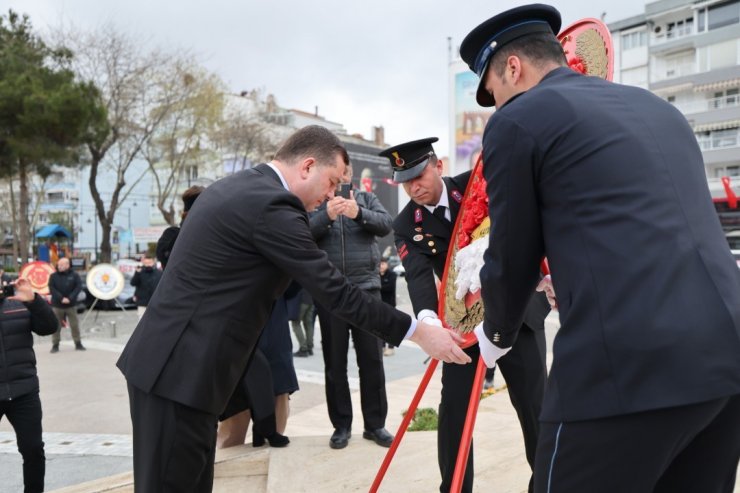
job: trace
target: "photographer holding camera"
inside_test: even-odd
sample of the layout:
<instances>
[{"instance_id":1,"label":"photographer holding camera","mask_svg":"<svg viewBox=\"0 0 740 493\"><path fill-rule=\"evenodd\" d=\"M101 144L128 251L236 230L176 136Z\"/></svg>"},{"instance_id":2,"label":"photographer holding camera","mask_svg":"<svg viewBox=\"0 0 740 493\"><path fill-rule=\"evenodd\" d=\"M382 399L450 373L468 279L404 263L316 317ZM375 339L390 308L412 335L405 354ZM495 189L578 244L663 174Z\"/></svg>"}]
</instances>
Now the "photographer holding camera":
<instances>
[{"instance_id":1,"label":"photographer holding camera","mask_svg":"<svg viewBox=\"0 0 740 493\"><path fill-rule=\"evenodd\" d=\"M0 419L6 417L15 430L18 449L23 458L23 476L26 493L42 492L44 488L45 463L44 446L42 439L42 414L32 332L42 335L51 335L57 331L58 323L56 316L44 299L33 293L29 281L20 278L15 285L4 286L0 298L0 384Z\"/></svg>"},{"instance_id":2,"label":"photographer holding camera","mask_svg":"<svg viewBox=\"0 0 740 493\"><path fill-rule=\"evenodd\" d=\"M325 387L328 412L334 431L330 439L330 448L339 449L346 447L350 438L353 418L351 396L347 374L347 356L351 334L358 363L363 420L363 437L385 447L389 447L394 437L384 428L388 410L382 352L382 340L332 315L327 308L317 305L325 367ZM310 229L319 247L327 252L329 259L349 281L380 300L381 285L379 271L380 254L376 238L391 233L392 218L372 192L351 189L352 167L348 164L337 194L309 216Z\"/></svg>"}]
</instances>

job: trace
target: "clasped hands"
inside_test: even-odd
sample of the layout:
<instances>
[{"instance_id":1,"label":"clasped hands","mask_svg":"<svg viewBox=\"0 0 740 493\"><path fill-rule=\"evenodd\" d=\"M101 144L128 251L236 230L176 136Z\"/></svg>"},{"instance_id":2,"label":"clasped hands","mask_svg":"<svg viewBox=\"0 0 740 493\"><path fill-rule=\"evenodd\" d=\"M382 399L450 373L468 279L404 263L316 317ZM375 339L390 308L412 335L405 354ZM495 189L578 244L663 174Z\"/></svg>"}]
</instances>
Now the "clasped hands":
<instances>
[{"instance_id":1,"label":"clasped hands","mask_svg":"<svg viewBox=\"0 0 740 493\"><path fill-rule=\"evenodd\" d=\"M348 199L338 196L336 196L327 202L327 214L332 221L336 220L339 215L343 215L351 219L355 219L359 212L359 207L354 197L354 192L350 190L350 198Z\"/></svg>"},{"instance_id":2,"label":"clasped hands","mask_svg":"<svg viewBox=\"0 0 740 493\"><path fill-rule=\"evenodd\" d=\"M464 341L462 337L454 331L443 328L442 323L438 318L430 317L425 317L418 321L416 329L410 339L418 344L429 356L447 363L467 364L471 362L471 358L462 350L460 346Z\"/></svg>"}]
</instances>

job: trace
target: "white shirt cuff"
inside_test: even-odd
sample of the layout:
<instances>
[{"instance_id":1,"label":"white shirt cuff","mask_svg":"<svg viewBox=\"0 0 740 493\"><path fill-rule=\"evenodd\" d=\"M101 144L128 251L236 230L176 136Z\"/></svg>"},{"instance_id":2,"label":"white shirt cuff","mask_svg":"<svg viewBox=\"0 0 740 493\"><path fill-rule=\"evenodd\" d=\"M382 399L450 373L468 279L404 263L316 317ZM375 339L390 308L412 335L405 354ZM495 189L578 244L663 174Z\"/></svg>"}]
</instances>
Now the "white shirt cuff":
<instances>
[{"instance_id":1,"label":"white shirt cuff","mask_svg":"<svg viewBox=\"0 0 740 493\"><path fill-rule=\"evenodd\" d=\"M479 343L480 355L488 368L492 368L496 366L496 361L510 351L512 347L506 348L500 348L491 342L486 335L483 329L483 324L482 322L475 327L474 331Z\"/></svg>"},{"instance_id":2,"label":"white shirt cuff","mask_svg":"<svg viewBox=\"0 0 740 493\"><path fill-rule=\"evenodd\" d=\"M411 324L408 330L404 339L409 339L414 333L416 329L417 324L417 320L412 317L411 320Z\"/></svg>"}]
</instances>

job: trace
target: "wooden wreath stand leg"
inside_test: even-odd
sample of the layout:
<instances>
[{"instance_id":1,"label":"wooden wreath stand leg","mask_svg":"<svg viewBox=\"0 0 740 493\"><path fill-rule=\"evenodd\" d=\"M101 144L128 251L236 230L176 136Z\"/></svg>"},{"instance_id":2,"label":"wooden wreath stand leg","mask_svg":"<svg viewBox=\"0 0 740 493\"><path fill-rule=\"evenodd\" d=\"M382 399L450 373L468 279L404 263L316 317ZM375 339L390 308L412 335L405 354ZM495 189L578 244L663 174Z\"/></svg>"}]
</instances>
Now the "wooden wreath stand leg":
<instances>
[{"instance_id":1,"label":"wooden wreath stand leg","mask_svg":"<svg viewBox=\"0 0 740 493\"><path fill-rule=\"evenodd\" d=\"M482 386L485 373L485 365L482 358L479 358L461 439L451 486L451 492L457 493L461 492L462 481L465 471L476 417L479 405ZM423 377L391 445L383 461L370 489L370 493L377 493L379 487L414 414L438 363L437 359L432 359Z\"/></svg>"}]
</instances>

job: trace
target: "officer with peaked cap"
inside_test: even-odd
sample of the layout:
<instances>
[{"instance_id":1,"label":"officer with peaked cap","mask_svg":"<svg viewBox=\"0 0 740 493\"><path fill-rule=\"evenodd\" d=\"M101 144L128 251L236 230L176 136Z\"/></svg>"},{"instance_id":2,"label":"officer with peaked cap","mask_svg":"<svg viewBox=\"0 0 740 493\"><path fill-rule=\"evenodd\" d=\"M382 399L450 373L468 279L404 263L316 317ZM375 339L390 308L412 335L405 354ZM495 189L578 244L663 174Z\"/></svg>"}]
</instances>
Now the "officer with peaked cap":
<instances>
[{"instance_id":1,"label":"officer with peaked cap","mask_svg":"<svg viewBox=\"0 0 740 493\"><path fill-rule=\"evenodd\" d=\"M478 102L498 107L486 126L483 138L483 158L493 229L481 276L485 323L476 329L482 356L489 366L515 342L530 291L538 282L538 266L544 254L549 260L562 325L553 344L553 360L543 403L535 469L535 491L562 492L690 491L732 492L740 453L740 278L708 192L701 151L689 123L673 106L645 90L582 75L567 67L562 47L555 36L560 24L558 11L547 5L528 5L504 12L476 27L461 44L461 57L481 77ZM685 364L699 360L688 372Z\"/></svg>"},{"instance_id":2,"label":"officer with peaked cap","mask_svg":"<svg viewBox=\"0 0 740 493\"><path fill-rule=\"evenodd\" d=\"M441 325L437 315L438 297L434 276L442 278L455 221L459 213L463 195L471 175L470 171L451 177L442 177L442 164L435 154L432 145L438 139L434 137L404 143L382 151L380 155L388 158L394 171L393 180L401 183L411 200L399 214L393 224L396 246L404 266L412 307L419 318ZM544 319L550 309L543 295L537 295L533 299L514 350L500 361L499 365L508 385L511 400L520 419L529 462L533 465L538 431L538 420L546 376ZM438 438L438 459L442 480L440 491L450 491L457 454L477 364L463 366L443 363L442 390L439 411ZM474 474L472 445L462 486L462 492L472 492ZM478 345L464 350L476 364L479 354Z\"/></svg>"}]
</instances>

